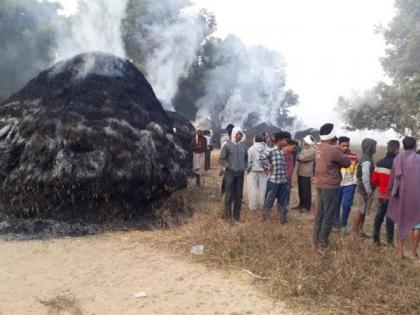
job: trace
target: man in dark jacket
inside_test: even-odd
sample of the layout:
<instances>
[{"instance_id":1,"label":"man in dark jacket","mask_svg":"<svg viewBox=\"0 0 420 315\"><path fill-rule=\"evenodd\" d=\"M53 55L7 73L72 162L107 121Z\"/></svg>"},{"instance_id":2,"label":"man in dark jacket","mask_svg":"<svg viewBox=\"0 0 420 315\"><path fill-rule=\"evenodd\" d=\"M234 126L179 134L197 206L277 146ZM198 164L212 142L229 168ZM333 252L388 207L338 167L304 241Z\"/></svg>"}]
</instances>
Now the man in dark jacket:
<instances>
[{"instance_id":1,"label":"man in dark jacket","mask_svg":"<svg viewBox=\"0 0 420 315\"><path fill-rule=\"evenodd\" d=\"M219 164L224 168L225 192L225 201L224 216L225 220L229 220L233 219L239 222L240 218L241 206L243 194L244 173L247 168L247 150L245 145L241 140L243 139L244 135L240 127L235 127L232 131L232 136L231 141L224 144L221 151L219 159ZM232 211L232 202L233 204L233 214Z\"/></svg>"},{"instance_id":2,"label":"man in dark jacket","mask_svg":"<svg viewBox=\"0 0 420 315\"><path fill-rule=\"evenodd\" d=\"M200 179L202 174L204 170L205 155L205 151L207 147L207 142L201 130L197 130L197 132L192 141L193 155L193 171L196 177L196 182L197 186L200 186Z\"/></svg>"},{"instance_id":3,"label":"man in dark jacket","mask_svg":"<svg viewBox=\"0 0 420 315\"><path fill-rule=\"evenodd\" d=\"M338 200L339 189L341 181L340 167L350 167L351 161L336 145L337 140L334 129L334 125L329 123L324 125L320 129L320 133L321 143L316 150L315 159L315 182L317 193L317 211L315 221L313 239L315 249L323 256L328 248L328 240L334 221Z\"/></svg>"},{"instance_id":4,"label":"man in dark jacket","mask_svg":"<svg viewBox=\"0 0 420 315\"><path fill-rule=\"evenodd\" d=\"M393 161L399 152L400 144L398 140L390 140L387 145L387 152L386 157L378 161L372 176L372 183L373 187L378 188L378 210L375 218L373 230L373 241L375 245L380 246L380 230L386 214L390 196L389 189L389 184ZM394 223L387 215L386 222L386 230L387 242L389 245L393 245L394 233Z\"/></svg>"}]
</instances>

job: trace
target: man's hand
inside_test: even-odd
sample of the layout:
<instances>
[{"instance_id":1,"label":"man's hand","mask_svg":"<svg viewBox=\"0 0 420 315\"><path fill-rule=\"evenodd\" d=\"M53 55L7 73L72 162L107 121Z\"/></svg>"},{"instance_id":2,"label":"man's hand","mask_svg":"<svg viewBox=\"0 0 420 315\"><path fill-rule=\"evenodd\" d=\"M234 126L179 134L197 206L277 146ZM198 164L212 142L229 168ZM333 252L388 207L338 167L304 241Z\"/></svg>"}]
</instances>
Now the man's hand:
<instances>
[{"instance_id":1,"label":"man's hand","mask_svg":"<svg viewBox=\"0 0 420 315\"><path fill-rule=\"evenodd\" d=\"M221 168L219 171L219 176L223 176L224 174L224 168Z\"/></svg>"},{"instance_id":2,"label":"man's hand","mask_svg":"<svg viewBox=\"0 0 420 315\"><path fill-rule=\"evenodd\" d=\"M271 169L265 169L264 171L267 176L271 176L273 172L273 170Z\"/></svg>"}]
</instances>

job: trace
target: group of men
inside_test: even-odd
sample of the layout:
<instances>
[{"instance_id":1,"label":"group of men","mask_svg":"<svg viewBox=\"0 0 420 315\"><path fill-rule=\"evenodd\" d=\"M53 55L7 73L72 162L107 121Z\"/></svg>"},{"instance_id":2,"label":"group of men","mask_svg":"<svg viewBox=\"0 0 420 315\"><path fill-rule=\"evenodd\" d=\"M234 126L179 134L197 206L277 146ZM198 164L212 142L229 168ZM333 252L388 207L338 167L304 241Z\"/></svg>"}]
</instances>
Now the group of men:
<instances>
[{"instance_id":1,"label":"group of men","mask_svg":"<svg viewBox=\"0 0 420 315\"><path fill-rule=\"evenodd\" d=\"M223 143L219 159L219 163L222 167L223 182L225 196L224 217L227 220L234 220L239 221L243 196L243 190L245 175L247 172L249 206L251 210L263 209L263 220L267 219L276 199L282 225L287 222L287 216L288 204L290 199L291 183L294 166L294 158L293 153L297 144L291 137L290 133L286 132L279 132L273 135L271 139L263 134L255 136L254 145L247 150L243 140L245 136L241 128L230 125L226 128L229 136L227 141ZM272 149L267 143L271 141L273 145Z\"/></svg>"},{"instance_id":2,"label":"group of men","mask_svg":"<svg viewBox=\"0 0 420 315\"><path fill-rule=\"evenodd\" d=\"M328 248L328 238L333 227L342 232L347 233L348 220L353 203L354 195L357 190L363 203L354 216L352 234L355 238L366 239L371 237L363 231L365 219L370 212L374 198L374 192L378 189L378 207L373 226L373 243L377 246L381 246L380 235L381 226L386 216L386 230L387 242L388 246L394 246L394 224L397 223L398 231L397 252L400 257L404 257L403 250L404 239L412 230L412 256L418 258L417 251L420 239L420 154L416 154L416 139L412 137L405 137L402 142L404 151L400 153L400 142L396 140L388 141L386 156L378 161L376 165L373 157L376 152L377 143L374 139L367 138L362 141L362 155L360 159L350 149L350 139L346 137L336 138L333 124L325 124L320 131L321 142L317 147L315 157L315 185L317 189L317 207L314 232L314 246L323 255Z\"/></svg>"},{"instance_id":3,"label":"group of men","mask_svg":"<svg viewBox=\"0 0 420 315\"><path fill-rule=\"evenodd\" d=\"M347 234L350 214L356 190L364 202L355 214L351 231L354 237L362 239L370 238L363 230L365 219L372 206L374 191L378 191L378 209L373 226L373 243L381 246L380 235L381 226L386 216L386 226L387 244L393 246L394 234L394 223L398 228L398 254L403 257L403 239L412 231L412 254L417 258L417 249L420 239L420 155L415 153L417 139L409 137L403 139L404 152L400 153L400 142L394 139L388 143L386 156L375 165L373 157L376 151L376 141L370 138L362 140L362 155L359 157L350 150L350 139L346 137L337 138L333 124L327 123L320 128L320 144L310 134L305 137L301 146L293 140L289 132L283 131L274 134L270 137L266 133L255 136L253 145L247 150L244 141L245 135L241 128L231 125L227 126L228 140L223 143L219 159L222 170L225 198L224 207L224 220L240 221L245 175L247 179L249 210L262 210L263 221L268 218L276 200L281 224L287 223L293 173L296 165L298 180L299 204L293 208L302 212L310 212L312 205L312 181L315 185L317 198L313 236L313 247L323 256L328 249L330 232L334 229Z\"/></svg>"}]
</instances>

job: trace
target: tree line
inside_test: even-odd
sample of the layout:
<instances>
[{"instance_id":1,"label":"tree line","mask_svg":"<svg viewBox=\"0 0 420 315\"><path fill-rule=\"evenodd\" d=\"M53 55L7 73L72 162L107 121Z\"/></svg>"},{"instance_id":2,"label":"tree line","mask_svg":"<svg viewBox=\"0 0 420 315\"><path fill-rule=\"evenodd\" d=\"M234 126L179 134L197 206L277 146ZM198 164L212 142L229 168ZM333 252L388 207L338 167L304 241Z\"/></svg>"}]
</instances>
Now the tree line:
<instances>
[{"instance_id":1,"label":"tree line","mask_svg":"<svg viewBox=\"0 0 420 315\"><path fill-rule=\"evenodd\" d=\"M383 34L387 44L386 55L381 61L384 70L391 80L391 83L380 82L371 89L346 98L340 97L338 103L338 109L342 111L349 130L358 130L363 129L384 131L390 129L402 135L420 138L420 0L395 0L396 15L388 27L377 30Z\"/></svg>"}]
</instances>

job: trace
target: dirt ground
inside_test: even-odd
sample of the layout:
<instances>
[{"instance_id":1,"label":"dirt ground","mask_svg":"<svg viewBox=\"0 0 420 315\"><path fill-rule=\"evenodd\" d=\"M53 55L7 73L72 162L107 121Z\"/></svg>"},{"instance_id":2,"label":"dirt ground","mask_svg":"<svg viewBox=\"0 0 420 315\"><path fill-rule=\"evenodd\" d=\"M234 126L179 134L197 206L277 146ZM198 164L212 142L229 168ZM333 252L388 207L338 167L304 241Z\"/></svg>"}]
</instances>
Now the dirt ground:
<instances>
[{"instance_id":1,"label":"dirt ground","mask_svg":"<svg viewBox=\"0 0 420 315\"><path fill-rule=\"evenodd\" d=\"M12 241L0 240L0 315L19 314L177 314L296 314L296 309L292 311L283 302L269 298L260 281L242 271L225 268L212 268L207 264L194 263L193 254L186 254L186 247L181 250L160 246L176 235L177 229L165 231L142 232L138 231L112 233L91 237L25 241ZM215 167L203 180L205 191L193 207L199 212L204 210L215 211L220 207L220 180ZM67 310L57 313L53 303L61 295L69 300ZM139 299L134 296L137 292L145 292L147 296ZM297 196L294 188L291 204L295 204ZM188 224L179 230L179 234L189 228ZM307 215L307 224L311 224L311 216ZM244 213L246 221L246 203ZM197 240L191 239L191 245Z\"/></svg>"},{"instance_id":2,"label":"dirt ground","mask_svg":"<svg viewBox=\"0 0 420 315\"><path fill-rule=\"evenodd\" d=\"M40 302L60 296L75 298L75 306L59 314L289 314L282 302L275 302L264 296L255 285L251 285L251 277L234 273L211 270L204 266L151 247L140 240L144 237L154 237L149 234L158 232L130 232L109 234L89 238L61 239L42 241L0 241L0 314L48 314L49 308ZM147 296L143 298L135 298L134 293L144 291Z\"/></svg>"}]
</instances>

